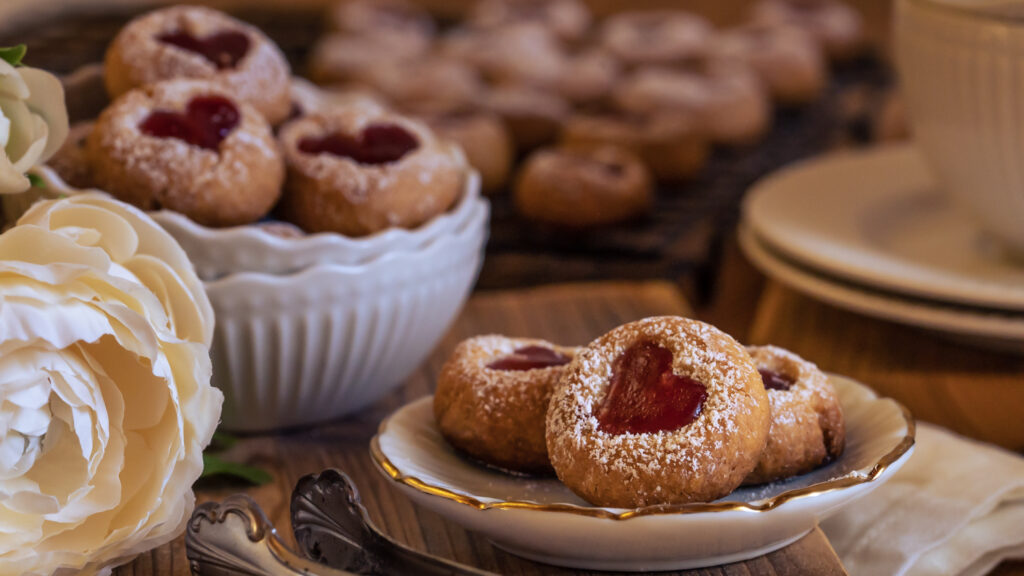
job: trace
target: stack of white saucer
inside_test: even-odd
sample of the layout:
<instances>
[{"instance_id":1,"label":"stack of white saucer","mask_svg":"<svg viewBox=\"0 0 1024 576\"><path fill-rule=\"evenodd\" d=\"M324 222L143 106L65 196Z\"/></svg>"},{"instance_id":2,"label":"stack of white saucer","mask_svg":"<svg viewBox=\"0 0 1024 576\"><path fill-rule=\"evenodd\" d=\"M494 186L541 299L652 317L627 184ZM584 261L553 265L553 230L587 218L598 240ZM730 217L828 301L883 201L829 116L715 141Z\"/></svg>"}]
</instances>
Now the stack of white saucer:
<instances>
[{"instance_id":1,"label":"stack of white saucer","mask_svg":"<svg viewBox=\"0 0 1024 576\"><path fill-rule=\"evenodd\" d=\"M839 307L900 323L917 326L984 345L1024 352L1024 262L1003 244L985 232L968 213L943 194L920 153L913 145L905 144L838 153L792 166L759 182L744 200L740 242L748 258L766 274L797 290Z\"/></svg>"}]
</instances>

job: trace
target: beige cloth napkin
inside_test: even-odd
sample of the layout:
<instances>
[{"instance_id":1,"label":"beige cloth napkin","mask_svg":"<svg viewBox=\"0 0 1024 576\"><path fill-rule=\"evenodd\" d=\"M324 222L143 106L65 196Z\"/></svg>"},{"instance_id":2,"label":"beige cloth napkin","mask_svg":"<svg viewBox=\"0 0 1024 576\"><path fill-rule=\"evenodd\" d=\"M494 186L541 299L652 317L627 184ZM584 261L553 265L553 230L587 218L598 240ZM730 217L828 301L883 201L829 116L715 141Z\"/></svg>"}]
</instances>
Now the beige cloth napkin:
<instances>
[{"instance_id":1,"label":"beige cloth napkin","mask_svg":"<svg viewBox=\"0 0 1024 576\"><path fill-rule=\"evenodd\" d=\"M1024 458L1007 451L961 437L939 427L918 423L915 451L905 465L886 483L823 523L822 527L851 576L898 575L916 576L951 575L971 576L985 574L1005 558L1024 558Z\"/></svg>"}]
</instances>

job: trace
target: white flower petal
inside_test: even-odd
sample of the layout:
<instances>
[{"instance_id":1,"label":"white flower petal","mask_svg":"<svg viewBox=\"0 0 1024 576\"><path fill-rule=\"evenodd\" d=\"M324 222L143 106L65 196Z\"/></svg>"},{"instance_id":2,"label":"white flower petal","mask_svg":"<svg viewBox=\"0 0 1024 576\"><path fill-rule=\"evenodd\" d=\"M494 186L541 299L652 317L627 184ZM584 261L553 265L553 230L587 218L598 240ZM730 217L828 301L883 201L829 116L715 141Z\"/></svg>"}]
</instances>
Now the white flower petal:
<instances>
[{"instance_id":1,"label":"white flower petal","mask_svg":"<svg viewBox=\"0 0 1024 576\"><path fill-rule=\"evenodd\" d=\"M27 177L16 169L4 151L0 151L0 194L11 194L24 192L29 189L31 183Z\"/></svg>"},{"instance_id":2,"label":"white flower petal","mask_svg":"<svg viewBox=\"0 0 1024 576\"><path fill-rule=\"evenodd\" d=\"M51 417L50 411L48 407L41 407L39 408L23 408L17 411L16 415L11 422L11 427L13 431L27 437L42 437L48 429Z\"/></svg>"},{"instance_id":3,"label":"white flower petal","mask_svg":"<svg viewBox=\"0 0 1024 576\"><path fill-rule=\"evenodd\" d=\"M56 498L35 492L22 491L12 494L4 503L5 507L15 512L33 515L44 515L53 513L59 510L59 504Z\"/></svg>"},{"instance_id":4,"label":"white flower petal","mask_svg":"<svg viewBox=\"0 0 1024 576\"><path fill-rule=\"evenodd\" d=\"M116 214L136 233L135 249L129 254L126 250L118 250L114 260L138 273L142 272L147 277L139 280L160 299L176 335L181 339L196 340L198 336L208 347L212 340L214 321L212 307L201 283L195 275L193 267L187 256L170 235L143 212L132 206L115 201L105 194L92 192L80 194L62 200L37 203L18 220L20 225L29 224L57 231L66 235L75 234L78 238L80 229L102 230L103 234L118 234L111 229L120 229L120 225L108 218L97 218L95 209ZM148 257L164 263L160 270L154 269L151 264L133 264L137 260L144 261ZM96 245L97 240L90 237L88 246ZM116 241L105 245L118 245ZM141 271L144 266L149 272Z\"/></svg>"},{"instance_id":5,"label":"white flower petal","mask_svg":"<svg viewBox=\"0 0 1024 576\"><path fill-rule=\"evenodd\" d=\"M59 148L66 138L69 130L63 90L59 80L51 74L41 70L25 67L15 68L5 61L0 61L0 194L12 194L23 193L29 189L30 183L24 174L30 169L48 160Z\"/></svg>"},{"instance_id":6,"label":"white flower petal","mask_svg":"<svg viewBox=\"0 0 1024 576\"><path fill-rule=\"evenodd\" d=\"M12 163L17 167L23 157L38 137L37 131L38 127L35 116L23 100L4 94L0 94L0 107L3 111L5 117L9 119L10 125L8 140L4 148Z\"/></svg>"},{"instance_id":7,"label":"white flower petal","mask_svg":"<svg viewBox=\"0 0 1024 576\"><path fill-rule=\"evenodd\" d=\"M11 126L11 122L3 113L2 107L0 109L0 148L6 148L9 139Z\"/></svg>"},{"instance_id":8,"label":"white flower petal","mask_svg":"<svg viewBox=\"0 0 1024 576\"><path fill-rule=\"evenodd\" d=\"M27 99L30 95L30 90L24 79L18 72L16 68L4 60L0 60L0 95L4 95L21 100Z\"/></svg>"},{"instance_id":9,"label":"white flower petal","mask_svg":"<svg viewBox=\"0 0 1024 576\"><path fill-rule=\"evenodd\" d=\"M45 162L57 151L66 139L69 129L69 124L64 95L63 85L55 76L45 71L29 67L18 67L17 71L29 91L29 95L26 99L28 106L34 113L39 115L48 127L48 133L46 146L41 155L40 162Z\"/></svg>"},{"instance_id":10,"label":"white flower petal","mask_svg":"<svg viewBox=\"0 0 1024 576\"><path fill-rule=\"evenodd\" d=\"M29 139L14 162L14 168L24 173L34 166L42 162L41 156L45 150L48 137L48 126L38 115L31 115L25 125ZM7 147L8 151L22 144L21 140L16 140L20 133L12 130ZM15 155L11 154L12 160Z\"/></svg>"},{"instance_id":11,"label":"white flower petal","mask_svg":"<svg viewBox=\"0 0 1024 576\"><path fill-rule=\"evenodd\" d=\"M202 449L208 444L219 418L222 394L210 385L209 337L212 332L212 311L193 270L179 247L143 213L101 196L86 194L81 204L70 199L36 205L15 228L0 236L0 433L0 463L10 474L0 474L0 574L51 574L95 573L146 549L172 540L182 529L195 503L190 487L202 471Z\"/></svg>"},{"instance_id":12,"label":"white flower petal","mask_svg":"<svg viewBox=\"0 0 1024 576\"><path fill-rule=\"evenodd\" d=\"M19 434L8 434L0 440L0 474L6 475L6 472L16 468L25 451L27 443L27 439L23 436Z\"/></svg>"}]
</instances>

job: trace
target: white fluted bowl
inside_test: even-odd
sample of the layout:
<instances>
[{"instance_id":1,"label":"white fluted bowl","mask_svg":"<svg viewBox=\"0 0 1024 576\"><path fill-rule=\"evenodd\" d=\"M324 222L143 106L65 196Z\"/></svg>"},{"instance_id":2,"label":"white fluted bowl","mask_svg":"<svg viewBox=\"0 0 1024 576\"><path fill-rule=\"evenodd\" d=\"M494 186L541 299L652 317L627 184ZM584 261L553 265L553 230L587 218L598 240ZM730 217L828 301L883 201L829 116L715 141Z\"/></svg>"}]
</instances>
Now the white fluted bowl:
<instances>
[{"instance_id":1,"label":"white fluted bowl","mask_svg":"<svg viewBox=\"0 0 1024 576\"><path fill-rule=\"evenodd\" d=\"M179 242L192 261L200 278L208 281L241 272L255 272L271 274L290 274L321 264L359 265L395 251L415 251L445 235L451 234L470 219L480 197L480 177L475 171L471 171L466 179L464 191L458 202L449 210L415 229L391 228L366 237L353 238L334 233L319 233L293 237L281 237L259 226L248 225L224 228L211 228L196 223L180 213L164 210L151 213L152 217Z\"/></svg>"},{"instance_id":2,"label":"white fluted bowl","mask_svg":"<svg viewBox=\"0 0 1024 576\"><path fill-rule=\"evenodd\" d=\"M229 430L253 432L307 425L344 416L373 403L402 383L433 349L461 309L478 275L488 231L489 207L485 199L474 198L473 208L462 226L414 251L394 251L363 265L320 264L291 275L239 273L205 283L217 320L212 351L215 384L224 392L223 426Z\"/></svg>"},{"instance_id":3,"label":"white fluted bowl","mask_svg":"<svg viewBox=\"0 0 1024 576\"><path fill-rule=\"evenodd\" d=\"M320 264L361 265L395 251L417 251L444 236L453 234L474 217L480 195L480 177L476 171L469 171L461 197L451 209L415 229L391 228L369 236L353 238L334 233L319 233L293 237L283 237L254 224L224 228L212 228L201 225L179 213L168 210L155 211L147 213L175 238L188 255L201 279L209 281L239 273L292 274ZM33 173L41 178L46 187L33 188L30 193L0 196L6 220L11 223L39 199L49 199L81 192L67 184L57 173L47 166L33 168Z\"/></svg>"},{"instance_id":4,"label":"white fluted bowl","mask_svg":"<svg viewBox=\"0 0 1024 576\"><path fill-rule=\"evenodd\" d=\"M214 368L213 383L224 392L223 426L234 431L258 432L307 425L344 416L377 401L406 379L434 348L465 302L480 270L489 226L489 203L479 196L479 177L473 172L467 183L466 195L454 209L415 231L393 230L373 238L391 249L357 264L315 263L292 274L245 271L223 275L217 272L204 284L216 314L216 326L211 354ZM33 169L47 184L29 194L3 197L5 215L14 219L38 199L78 193L46 166ZM345 242L358 242L336 235L316 235L276 245L283 249L272 256L283 261L304 256L294 250L306 240L318 244L325 258L337 257L329 247L342 252ZM192 261L209 256L218 241L212 239L203 252L201 241L186 251ZM260 230L261 236L244 234L256 244L286 240ZM167 225L169 212L150 213L159 223ZM218 263L207 257L207 274Z\"/></svg>"}]
</instances>

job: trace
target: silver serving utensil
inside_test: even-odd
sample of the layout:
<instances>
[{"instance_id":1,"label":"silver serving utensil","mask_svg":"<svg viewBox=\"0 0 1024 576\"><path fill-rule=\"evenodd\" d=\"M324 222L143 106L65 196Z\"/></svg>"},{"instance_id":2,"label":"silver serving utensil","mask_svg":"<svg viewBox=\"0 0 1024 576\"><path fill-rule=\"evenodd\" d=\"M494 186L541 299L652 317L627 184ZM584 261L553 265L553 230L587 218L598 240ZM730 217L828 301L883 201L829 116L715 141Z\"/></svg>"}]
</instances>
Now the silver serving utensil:
<instances>
[{"instance_id":1,"label":"silver serving utensil","mask_svg":"<svg viewBox=\"0 0 1024 576\"><path fill-rule=\"evenodd\" d=\"M338 470L330 469L302 478L293 492L291 503L292 527L302 555L296 554L285 545L258 505L246 495L236 494L221 502L208 502L197 507L188 524L186 532L186 550L192 572L195 576L297 576L354 576L358 574L378 576L418 575L427 576L496 576L491 573L416 551L393 540L373 525L354 485L346 475Z\"/></svg>"},{"instance_id":2,"label":"silver serving utensil","mask_svg":"<svg viewBox=\"0 0 1024 576\"><path fill-rule=\"evenodd\" d=\"M334 569L296 555L278 537L276 531L257 504L246 495L236 494L221 502L208 502L197 507L189 521L186 532L186 551L192 573L197 576L285 576L308 575L331 576L357 576L352 573Z\"/></svg>"},{"instance_id":3,"label":"silver serving utensil","mask_svg":"<svg viewBox=\"0 0 1024 576\"><path fill-rule=\"evenodd\" d=\"M308 558L334 567L359 573L385 576L413 574L425 576L495 576L494 574L414 550L394 540L375 527L360 500L357 488L345 474L335 469L329 469L317 474L309 475L300 479L293 493L291 503L291 520L294 533L300 552Z\"/></svg>"}]
</instances>

